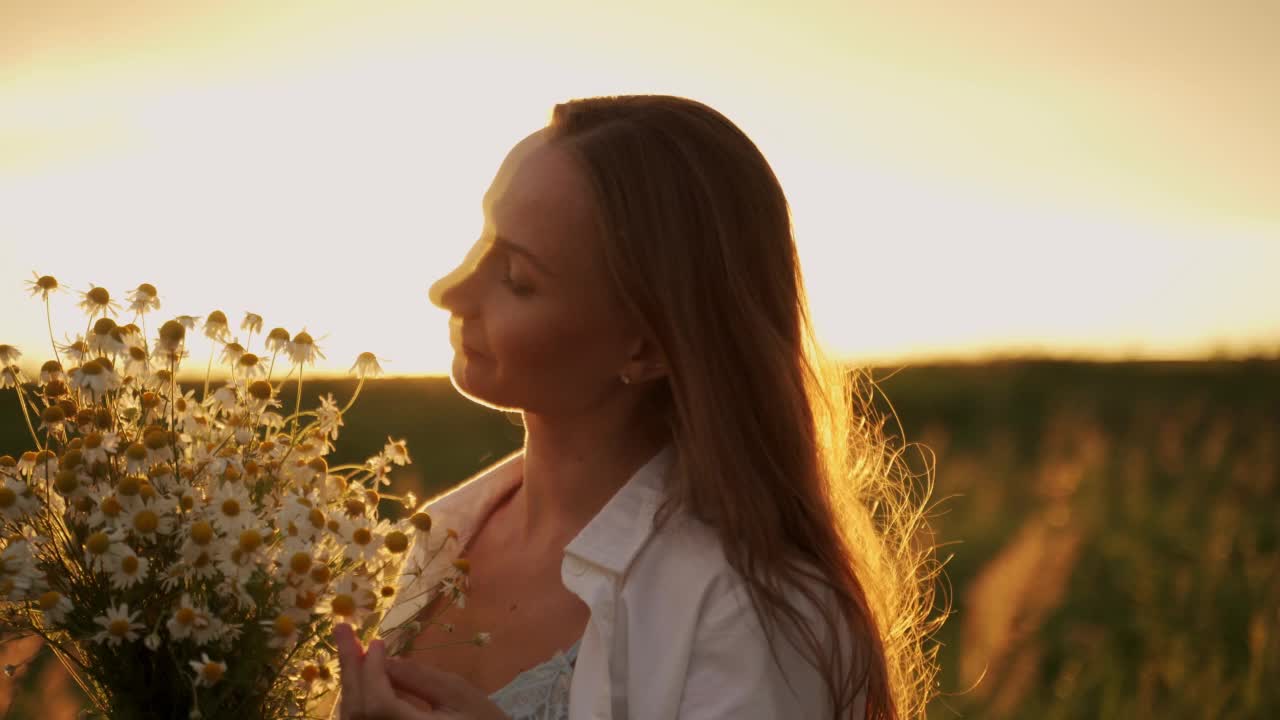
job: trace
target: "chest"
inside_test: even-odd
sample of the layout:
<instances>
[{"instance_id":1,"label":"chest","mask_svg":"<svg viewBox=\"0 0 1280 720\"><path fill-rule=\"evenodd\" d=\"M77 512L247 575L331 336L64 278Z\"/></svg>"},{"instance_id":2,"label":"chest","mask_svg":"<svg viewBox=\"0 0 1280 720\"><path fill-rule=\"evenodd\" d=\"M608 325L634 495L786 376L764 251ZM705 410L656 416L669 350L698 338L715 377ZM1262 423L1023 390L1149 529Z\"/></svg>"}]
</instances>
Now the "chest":
<instances>
[{"instance_id":1,"label":"chest","mask_svg":"<svg viewBox=\"0 0 1280 720\"><path fill-rule=\"evenodd\" d=\"M407 648L409 658L458 675L488 695L509 684L518 674L551 659L557 651L567 651L583 634L591 613L587 605L563 586L559 575L564 552L534 554L517 552L501 543L497 533L481 534L464 555L471 561L470 588L462 608L440 597L421 616L424 627ZM490 634L488 643L480 647L471 641L481 632Z\"/></svg>"}]
</instances>

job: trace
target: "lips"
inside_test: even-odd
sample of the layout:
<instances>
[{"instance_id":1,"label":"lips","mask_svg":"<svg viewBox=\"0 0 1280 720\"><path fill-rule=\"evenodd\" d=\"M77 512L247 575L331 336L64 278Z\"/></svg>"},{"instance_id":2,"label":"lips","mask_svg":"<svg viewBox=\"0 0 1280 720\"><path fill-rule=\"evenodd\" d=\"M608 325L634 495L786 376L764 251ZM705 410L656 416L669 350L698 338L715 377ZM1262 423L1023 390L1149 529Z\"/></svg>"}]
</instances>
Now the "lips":
<instances>
[{"instance_id":1,"label":"lips","mask_svg":"<svg viewBox=\"0 0 1280 720\"><path fill-rule=\"evenodd\" d=\"M450 340L451 344L456 350L460 348L465 354L484 358L484 354L477 351L472 345L468 344L462 340L462 331L460 325L450 322Z\"/></svg>"}]
</instances>

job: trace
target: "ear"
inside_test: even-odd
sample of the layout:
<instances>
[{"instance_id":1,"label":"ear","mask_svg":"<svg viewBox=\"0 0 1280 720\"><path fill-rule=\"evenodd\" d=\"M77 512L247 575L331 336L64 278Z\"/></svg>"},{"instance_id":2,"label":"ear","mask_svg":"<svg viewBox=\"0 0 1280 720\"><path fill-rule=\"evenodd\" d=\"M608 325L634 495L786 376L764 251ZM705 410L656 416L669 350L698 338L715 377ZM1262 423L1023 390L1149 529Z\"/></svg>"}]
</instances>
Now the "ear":
<instances>
[{"instance_id":1,"label":"ear","mask_svg":"<svg viewBox=\"0 0 1280 720\"><path fill-rule=\"evenodd\" d=\"M646 337L641 337L633 342L630 349L629 359L620 372L630 377L633 383L646 382L666 377L669 373L669 366L666 356L656 342Z\"/></svg>"}]
</instances>

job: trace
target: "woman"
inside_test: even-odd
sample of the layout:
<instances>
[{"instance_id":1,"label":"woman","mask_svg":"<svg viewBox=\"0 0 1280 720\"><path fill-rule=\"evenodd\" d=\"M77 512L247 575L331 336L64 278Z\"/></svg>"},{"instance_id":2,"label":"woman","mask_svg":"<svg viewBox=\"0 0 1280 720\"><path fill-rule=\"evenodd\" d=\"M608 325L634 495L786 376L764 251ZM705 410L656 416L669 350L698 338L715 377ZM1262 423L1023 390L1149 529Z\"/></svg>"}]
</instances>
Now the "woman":
<instances>
[{"instance_id":1,"label":"woman","mask_svg":"<svg viewBox=\"0 0 1280 720\"><path fill-rule=\"evenodd\" d=\"M786 199L764 156L734 124L704 104L665 95L581 99L556 106L550 124L515 145L484 198L485 231L460 267L431 287L431 301L452 313L453 385L478 403L522 413L525 448L425 507L436 527L415 540L419 562L446 525L458 534L448 558L466 557L471 568L467 601L439 618L453 627L404 623L422 610L407 587L391 611L401 629L363 649L345 625L335 630L342 672L342 718L585 718L709 720L723 718L902 718L921 714L935 667L922 645L930 623L932 550L910 542L921 516L904 482L909 477L866 411L849 406L867 387L823 357L812 334ZM487 631L488 645L432 646Z\"/></svg>"}]
</instances>

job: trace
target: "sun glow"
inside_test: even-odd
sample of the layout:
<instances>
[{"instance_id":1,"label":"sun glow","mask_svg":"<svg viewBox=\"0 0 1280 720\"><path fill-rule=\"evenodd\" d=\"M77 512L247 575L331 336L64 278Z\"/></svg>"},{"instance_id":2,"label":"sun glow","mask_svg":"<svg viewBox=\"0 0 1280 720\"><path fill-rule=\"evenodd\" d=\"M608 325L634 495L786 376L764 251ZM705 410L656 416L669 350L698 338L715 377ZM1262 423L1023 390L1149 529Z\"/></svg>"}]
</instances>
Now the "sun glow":
<instances>
[{"instance_id":1,"label":"sun glow","mask_svg":"<svg viewBox=\"0 0 1280 720\"><path fill-rule=\"evenodd\" d=\"M7 23L28 53L6 58L24 67L0 83L0 341L20 346L32 362L51 356L42 309L21 287L33 269L79 289L102 284L119 297L142 281L157 285L164 306L152 320L223 309L236 327L245 310L263 315L267 325L313 333L326 356L318 370L342 373L365 351L377 353L389 375L445 371L451 362L445 314L427 302L426 288L458 262L480 228L479 199L510 144L545 122L553 103L579 95L663 91L702 99L738 122L769 156L791 200L808 287L820 330L837 351L854 357L903 358L1035 349L1057 353L1181 355L1280 344L1280 328L1266 307L1271 268L1280 267L1280 225L1262 164L1242 160L1274 151L1274 141L1221 123L1214 155L1192 141L1214 118L1169 112L1172 95L1153 93L1144 106L1105 67L1051 66L1063 37L1044 34L1045 49L976 44L987 30L925 22L915 16L814 6L796 12L713 5L664 9L642 14L591 3L562 3L554 13L511 3L492 6L493 16L444 4L388 3L375 13L341 3L316 3L268 16L241 2L180 9L153 1L106 19L29 8ZM68 293L52 299L59 342L84 322ZM1179 55L1147 48L1175 74ZM1018 72L1002 59L1015 49L1027 61ZM188 369L203 368L203 350L195 343ZM1115 99L1135 103L1117 120ZM752 47L771 45L766 63Z\"/></svg>"}]
</instances>

